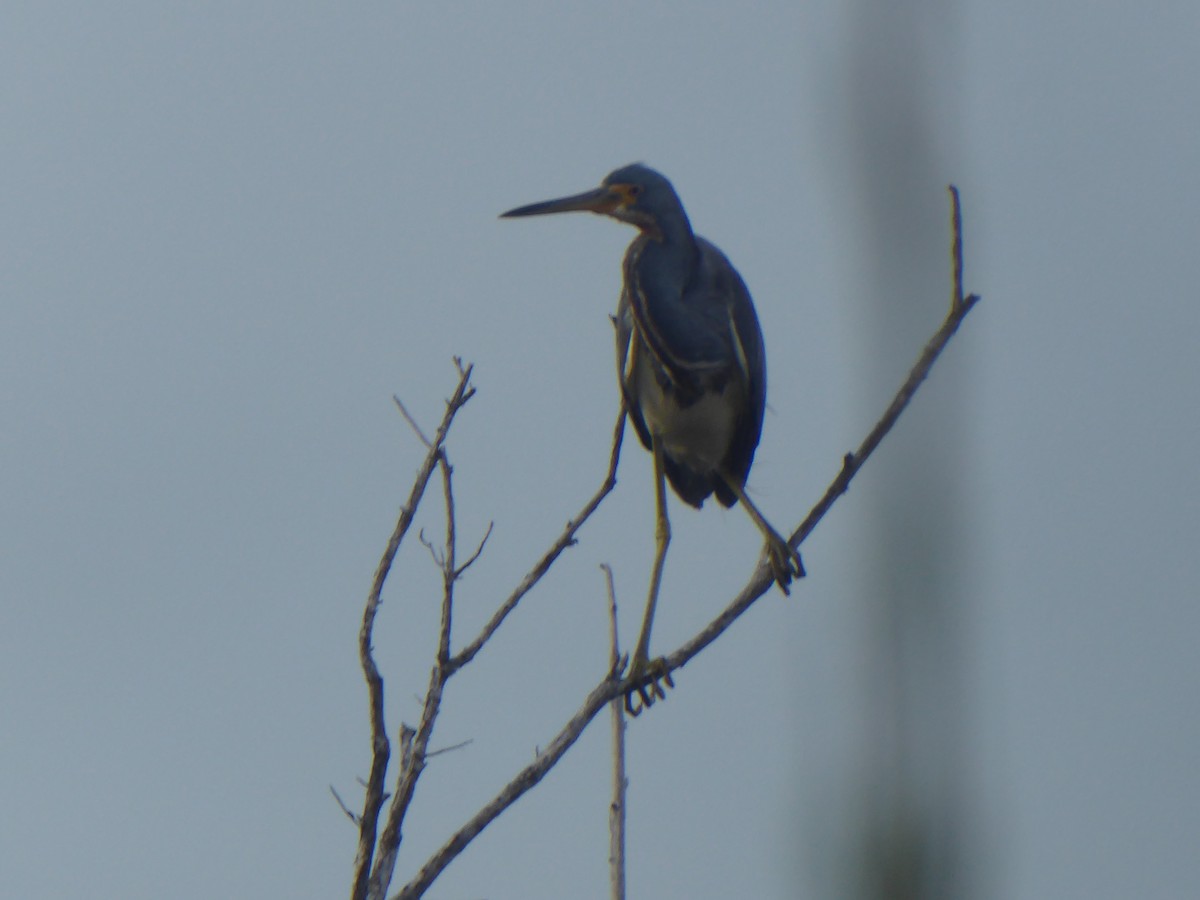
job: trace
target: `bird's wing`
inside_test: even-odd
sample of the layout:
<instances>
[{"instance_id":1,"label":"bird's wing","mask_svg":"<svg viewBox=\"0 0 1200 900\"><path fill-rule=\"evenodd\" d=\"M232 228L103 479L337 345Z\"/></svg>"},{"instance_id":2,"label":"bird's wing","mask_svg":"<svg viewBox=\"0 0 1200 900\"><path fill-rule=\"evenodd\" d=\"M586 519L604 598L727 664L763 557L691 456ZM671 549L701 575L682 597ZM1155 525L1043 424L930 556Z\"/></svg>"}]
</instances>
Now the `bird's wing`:
<instances>
[{"instance_id":1,"label":"bird's wing","mask_svg":"<svg viewBox=\"0 0 1200 900\"><path fill-rule=\"evenodd\" d=\"M661 371L685 395L700 392L701 381L720 376L729 359L728 326L720 316L707 315L710 311L693 304L695 274L689 283L677 284L647 276L642 263L642 252L654 250L644 235L632 244L625 260L625 291L622 298L622 311Z\"/></svg>"},{"instance_id":2,"label":"bird's wing","mask_svg":"<svg viewBox=\"0 0 1200 900\"><path fill-rule=\"evenodd\" d=\"M697 284L708 296L696 304L709 312L710 328L724 336L729 355L736 361L736 370L730 373L740 381L745 400L726 460L727 473L743 483L750 469L761 434L766 396L766 369L763 336L750 294L738 272L718 248L701 238L696 238L702 254Z\"/></svg>"}]
</instances>

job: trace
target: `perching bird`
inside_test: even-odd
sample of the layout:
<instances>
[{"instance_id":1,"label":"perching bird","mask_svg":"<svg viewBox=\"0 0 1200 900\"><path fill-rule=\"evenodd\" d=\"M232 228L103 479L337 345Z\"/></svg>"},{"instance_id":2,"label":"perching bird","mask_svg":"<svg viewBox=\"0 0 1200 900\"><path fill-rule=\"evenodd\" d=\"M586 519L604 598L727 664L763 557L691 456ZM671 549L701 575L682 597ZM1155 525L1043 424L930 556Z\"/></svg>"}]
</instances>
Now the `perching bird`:
<instances>
[{"instance_id":1,"label":"perching bird","mask_svg":"<svg viewBox=\"0 0 1200 900\"><path fill-rule=\"evenodd\" d=\"M764 342L751 297L737 271L717 247L694 234L678 196L664 175L637 163L612 172L596 190L513 209L502 217L519 217L571 211L592 211L636 226L641 232L628 249L623 262L624 283L616 315L618 375L624 402L642 444L653 454L656 479L657 547L643 627L627 673L646 706L665 695L659 680L672 684L663 659L649 659L650 634L670 532L663 477L683 501L698 508L712 494L727 508L739 501L764 535L771 572L785 595L792 578L805 575L799 555L766 520L743 490L761 434L766 394ZM625 701L633 713L632 692Z\"/></svg>"}]
</instances>

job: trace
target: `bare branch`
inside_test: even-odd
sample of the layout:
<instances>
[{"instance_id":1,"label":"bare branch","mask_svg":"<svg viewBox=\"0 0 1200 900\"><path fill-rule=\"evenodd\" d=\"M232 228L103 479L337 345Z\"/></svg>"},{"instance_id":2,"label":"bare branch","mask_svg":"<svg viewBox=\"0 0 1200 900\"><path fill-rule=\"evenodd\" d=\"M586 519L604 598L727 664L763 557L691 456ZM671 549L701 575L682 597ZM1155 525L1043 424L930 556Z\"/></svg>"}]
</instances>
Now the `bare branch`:
<instances>
[{"instance_id":1,"label":"bare branch","mask_svg":"<svg viewBox=\"0 0 1200 900\"><path fill-rule=\"evenodd\" d=\"M473 743L473 739L470 738L454 744L434 750L427 751L425 755L426 760L444 753L452 752L466 747Z\"/></svg>"},{"instance_id":2,"label":"bare branch","mask_svg":"<svg viewBox=\"0 0 1200 900\"><path fill-rule=\"evenodd\" d=\"M445 683L453 673L448 667L454 587L457 578L456 561L456 519L452 480L453 469L443 448L439 454L438 465L442 476L446 522L446 542L442 555L443 590L436 662L432 670L419 725L415 733L405 725L402 730L403 753L395 791L370 878L370 898L382 898L392 878L402 836L403 822L429 755L427 749L438 716Z\"/></svg>"},{"instance_id":3,"label":"bare branch","mask_svg":"<svg viewBox=\"0 0 1200 900\"><path fill-rule=\"evenodd\" d=\"M609 857L611 900L625 900L626 892L625 863L625 836L627 779L625 765L625 733L626 725L623 700L619 697L610 702L612 723L613 783L613 796L610 807L610 852ZM617 606L612 569L608 564L602 564L602 568L605 574L610 616L610 673L619 672L624 666L621 660L617 622Z\"/></svg>"},{"instance_id":4,"label":"bare branch","mask_svg":"<svg viewBox=\"0 0 1200 900\"><path fill-rule=\"evenodd\" d=\"M382 898L391 880L402 839L402 825L427 758L426 747L439 711L445 679L443 670L435 665L431 670L430 681L420 723L416 731L405 725L402 729L402 738L405 742L405 749L397 777L397 784L384 829L380 836L376 860L370 878L370 898Z\"/></svg>"},{"instance_id":5,"label":"bare branch","mask_svg":"<svg viewBox=\"0 0 1200 900\"><path fill-rule=\"evenodd\" d=\"M443 570L445 565L444 556L425 535L424 529L419 529L418 534L418 542L426 549L435 565L439 570Z\"/></svg>"},{"instance_id":6,"label":"bare branch","mask_svg":"<svg viewBox=\"0 0 1200 900\"><path fill-rule=\"evenodd\" d=\"M952 309L962 305L965 301L963 293L963 251L961 209L959 192L956 186L952 184L947 187L951 197L952 259ZM973 297L972 303L977 302L978 297Z\"/></svg>"},{"instance_id":7,"label":"bare branch","mask_svg":"<svg viewBox=\"0 0 1200 900\"><path fill-rule=\"evenodd\" d=\"M549 569L564 549L574 543L574 536L616 484L616 475L626 416L623 404L615 426L608 472L599 489L583 508L576 518L568 522L567 526L547 552L529 572L488 622L478 637L450 660L450 669L454 671L469 663L500 626L522 598L541 578Z\"/></svg>"},{"instance_id":8,"label":"bare branch","mask_svg":"<svg viewBox=\"0 0 1200 900\"><path fill-rule=\"evenodd\" d=\"M393 872L401 841L397 803L393 801L384 830L380 837L375 863L372 870L369 883L368 900L383 900ZM414 764L414 741L418 732L405 723L401 723L399 738L401 751L400 769L401 775L411 770ZM405 809L399 813L401 818L408 805L406 801Z\"/></svg>"},{"instance_id":9,"label":"bare branch","mask_svg":"<svg viewBox=\"0 0 1200 900\"><path fill-rule=\"evenodd\" d=\"M452 485L452 469L443 451L439 464L442 473L446 514L446 541L443 559L443 599L442 603L437 656L438 667L444 667L449 657L450 638L454 585L457 577L456 560L456 525L455 506Z\"/></svg>"},{"instance_id":10,"label":"bare branch","mask_svg":"<svg viewBox=\"0 0 1200 900\"><path fill-rule=\"evenodd\" d=\"M357 826L361 824L361 817L348 808L334 787L330 784L329 788L335 800L343 811L351 821L351 822Z\"/></svg>"},{"instance_id":11,"label":"bare branch","mask_svg":"<svg viewBox=\"0 0 1200 900\"><path fill-rule=\"evenodd\" d=\"M471 366L463 367L460 359L454 359L460 379L447 405L433 442L425 441L428 451L418 471L406 503L401 509L394 529L377 568L365 606L359 637L359 658L368 687L372 758L359 828L360 832L354 867L352 900L366 900L372 863L375 851L378 821L384 800L384 781L390 756L390 748L384 717L384 684L373 657L372 641L374 624L381 601L382 590L400 545L409 529L434 468L441 457L443 444L456 414L475 393L470 384Z\"/></svg>"},{"instance_id":12,"label":"bare branch","mask_svg":"<svg viewBox=\"0 0 1200 900\"><path fill-rule=\"evenodd\" d=\"M493 530L494 522L489 522L486 531L476 549L466 561L454 571L456 581L480 556Z\"/></svg>"},{"instance_id":13,"label":"bare branch","mask_svg":"<svg viewBox=\"0 0 1200 900\"><path fill-rule=\"evenodd\" d=\"M413 416L409 412L401 400L398 395L393 395L393 401L404 418L418 438L427 448L431 448L432 444L423 432Z\"/></svg>"}]
</instances>

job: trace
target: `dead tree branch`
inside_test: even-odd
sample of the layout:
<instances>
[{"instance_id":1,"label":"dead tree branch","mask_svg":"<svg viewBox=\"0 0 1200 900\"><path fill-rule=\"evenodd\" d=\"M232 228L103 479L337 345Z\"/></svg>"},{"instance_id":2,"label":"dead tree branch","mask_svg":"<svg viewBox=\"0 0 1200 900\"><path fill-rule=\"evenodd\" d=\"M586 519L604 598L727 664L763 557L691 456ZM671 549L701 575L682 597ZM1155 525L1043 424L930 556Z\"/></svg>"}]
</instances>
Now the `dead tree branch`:
<instances>
[{"instance_id":1,"label":"dead tree branch","mask_svg":"<svg viewBox=\"0 0 1200 900\"><path fill-rule=\"evenodd\" d=\"M441 705L443 690L451 673L448 667L454 588L459 572L456 566L456 525L451 468L444 447L438 459L438 467L442 475L446 521L445 547L441 555L443 588L436 660L432 669L419 724L415 731L403 724L401 728L402 756L395 790L370 878L368 898L383 898L391 881L402 837L402 825L428 756L427 749Z\"/></svg>"},{"instance_id":2,"label":"dead tree branch","mask_svg":"<svg viewBox=\"0 0 1200 900\"><path fill-rule=\"evenodd\" d=\"M439 712L445 684L457 671L473 659L523 598L575 539L575 535L615 485L625 414L622 409L616 424L607 475L598 490L493 615L481 633L457 655L451 655L454 584L481 554L493 527L490 523L478 546L461 565L457 561L457 538L452 472L444 444L456 414L475 393L469 382L472 368L455 359L460 379L434 438L430 441L398 397L393 400L427 452L379 565L366 603L359 641L360 660L368 686L372 748L371 768L361 816L342 807L360 829L352 900L382 900L391 882L402 838L402 826L427 759L438 751L427 750ZM436 654L417 729L402 723L400 732L401 756L395 791L389 796L383 789L391 752L383 711L383 681L372 655L373 626L381 601L382 589L435 469L441 471L446 522L445 545L439 549L420 532L419 538L442 573L442 603ZM390 796L391 801L383 831L377 834L379 818Z\"/></svg>"},{"instance_id":3,"label":"dead tree branch","mask_svg":"<svg viewBox=\"0 0 1200 900\"><path fill-rule=\"evenodd\" d=\"M619 698L611 701L613 773L613 795L610 806L610 850L609 859L611 900L625 900L626 894L625 861L625 849L626 799L628 783L625 765L625 737L626 721L623 701ZM610 671L614 673L622 671L625 665L620 655L617 615L617 606L612 568L605 563L602 567L605 575L610 619Z\"/></svg>"},{"instance_id":4,"label":"dead tree branch","mask_svg":"<svg viewBox=\"0 0 1200 900\"><path fill-rule=\"evenodd\" d=\"M380 604L383 587L397 552L410 527L429 480L443 453L443 445L455 415L474 395L474 388L470 386L471 367L455 359L460 376L456 389L446 404L446 409L433 441L426 439L400 404L400 408L428 448L405 505L401 507L397 522L376 571L366 604L359 636L359 658L368 687L372 758L362 812L359 818L359 838L354 867L352 900L366 900L372 864L375 855L378 820L385 799L384 786L390 754L390 744L387 734L384 713L384 683L373 657L373 628Z\"/></svg>"}]
</instances>

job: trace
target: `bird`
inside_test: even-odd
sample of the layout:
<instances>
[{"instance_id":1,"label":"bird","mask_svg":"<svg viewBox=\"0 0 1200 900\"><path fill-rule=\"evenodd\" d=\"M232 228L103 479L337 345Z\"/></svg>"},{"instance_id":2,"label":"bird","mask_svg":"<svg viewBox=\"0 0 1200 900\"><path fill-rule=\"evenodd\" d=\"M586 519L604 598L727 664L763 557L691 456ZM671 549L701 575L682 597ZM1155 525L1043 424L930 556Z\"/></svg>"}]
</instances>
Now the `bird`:
<instances>
[{"instance_id":1,"label":"bird","mask_svg":"<svg viewBox=\"0 0 1200 900\"><path fill-rule=\"evenodd\" d=\"M698 509L711 495L726 508L740 503L763 535L768 563L775 582L786 595L791 581L806 574L799 554L765 518L744 490L761 435L766 399L766 365L763 335L749 291L739 273L721 250L694 232L678 194L667 177L639 162L612 171L594 190L518 207L502 214L503 219L587 210L635 226L639 231L622 260L623 284L615 317L618 381L623 403L640 441L653 457L656 511L656 549L642 629L626 673L626 710L635 715L662 697L673 682L665 660L650 658L650 636L670 534L664 480L681 500Z\"/></svg>"}]
</instances>

